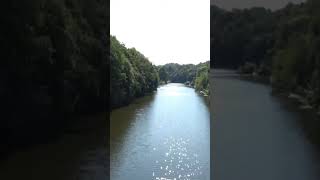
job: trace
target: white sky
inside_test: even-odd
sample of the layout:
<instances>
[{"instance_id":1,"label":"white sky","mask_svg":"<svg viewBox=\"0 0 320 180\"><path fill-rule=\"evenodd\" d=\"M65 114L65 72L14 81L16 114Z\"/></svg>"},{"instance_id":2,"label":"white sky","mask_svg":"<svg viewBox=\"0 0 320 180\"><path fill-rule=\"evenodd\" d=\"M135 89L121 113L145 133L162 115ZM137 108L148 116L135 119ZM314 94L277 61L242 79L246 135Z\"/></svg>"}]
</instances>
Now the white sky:
<instances>
[{"instance_id":1,"label":"white sky","mask_svg":"<svg viewBox=\"0 0 320 180\"><path fill-rule=\"evenodd\" d=\"M153 63L157 65L175 62L173 63L186 64L191 63L195 64L210 60L210 0L110 0L110 33L115 36L118 40L129 48L134 47L148 58Z\"/></svg>"}]
</instances>

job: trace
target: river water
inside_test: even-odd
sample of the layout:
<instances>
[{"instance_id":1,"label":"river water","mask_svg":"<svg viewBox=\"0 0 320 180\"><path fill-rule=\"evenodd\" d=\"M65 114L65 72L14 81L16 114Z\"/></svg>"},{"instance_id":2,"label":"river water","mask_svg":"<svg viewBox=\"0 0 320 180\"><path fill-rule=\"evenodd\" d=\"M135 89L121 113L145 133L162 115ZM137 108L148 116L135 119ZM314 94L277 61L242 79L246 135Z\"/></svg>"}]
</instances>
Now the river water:
<instances>
[{"instance_id":1,"label":"river water","mask_svg":"<svg viewBox=\"0 0 320 180\"><path fill-rule=\"evenodd\" d=\"M205 180L210 179L210 114L208 104L205 99L201 96L192 88L187 87L182 84L172 83L160 87L151 95L138 99L129 106L117 109L112 111L110 121L111 125L110 132L110 172L112 180L150 179L176 179Z\"/></svg>"},{"instance_id":2,"label":"river water","mask_svg":"<svg viewBox=\"0 0 320 180\"><path fill-rule=\"evenodd\" d=\"M76 119L78 122L73 124L73 126L68 128L64 133L51 140L46 143L42 143L31 145L27 148L23 148L16 152L9 154L6 158L0 159L0 180L17 180L21 179L26 180L104 180L108 179L109 173L109 165L107 149L107 142L106 125L107 113L98 113L100 114L80 117Z\"/></svg>"},{"instance_id":3,"label":"river water","mask_svg":"<svg viewBox=\"0 0 320 180\"><path fill-rule=\"evenodd\" d=\"M235 180L235 179L254 180L318 180L320 179L320 167L319 152L315 147L308 139L302 127L301 122L310 120L308 116L304 116L289 104L284 102L279 98L271 95L271 89L269 86L239 79L235 75L232 71L220 70L211 71L210 83L212 96L211 97L211 113L212 117L211 126L211 137L214 137L211 142L212 170L212 179Z\"/></svg>"}]
</instances>

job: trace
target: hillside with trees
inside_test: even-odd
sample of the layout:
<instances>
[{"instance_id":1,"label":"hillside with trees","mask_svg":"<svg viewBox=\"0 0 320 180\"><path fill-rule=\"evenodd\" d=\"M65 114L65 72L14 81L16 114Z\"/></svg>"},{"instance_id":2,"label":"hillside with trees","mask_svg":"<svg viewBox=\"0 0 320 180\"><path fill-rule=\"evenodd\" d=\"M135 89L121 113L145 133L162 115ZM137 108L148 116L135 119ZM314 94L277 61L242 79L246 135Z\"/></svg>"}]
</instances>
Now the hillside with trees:
<instances>
[{"instance_id":1,"label":"hillside with trees","mask_svg":"<svg viewBox=\"0 0 320 180\"><path fill-rule=\"evenodd\" d=\"M274 18L271 11L263 8L256 8L240 10L241 9L235 9L231 11L227 11L211 5L211 67L218 68L237 68L247 62L254 63L256 64L265 61L265 57L269 50L273 44L273 40Z\"/></svg>"},{"instance_id":2,"label":"hillside with trees","mask_svg":"<svg viewBox=\"0 0 320 180\"><path fill-rule=\"evenodd\" d=\"M197 71L196 76L194 82L194 86L197 91L202 92L206 95L209 95L210 93L209 88L210 90L209 83L209 74L208 74L210 69L209 66L209 62L205 62L207 63L201 63L197 65Z\"/></svg>"},{"instance_id":3,"label":"hillside with trees","mask_svg":"<svg viewBox=\"0 0 320 180\"><path fill-rule=\"evenodd\" d=\"M289 4L283 9L272 11L263 8L239 9L235 9L231 11L227 11L211 5L211 50L212 54L211 67L218 68L225 68L238 69L242 73L254 73L260 76L270 77L274 90L299 94L307 100L308 104L316 109L320 109L320 23L320 15L319 10L320 6L320 2L316 0L308 0L304 3L298 4Z\"/></svg>"},{"instance_id":4,"label":"hillside with trees","mask_svg":"<svg viewBox=\"0 0 320 180\"><path fill-rule=\"evenodd\" d=\"M171 82L172 83L184 83L188 81L190 82L194 81L195 76L197 71L197 69L196 65L192 64L182 65L175 63L169 63L158 67L160 72L163 74L167 74L167 79L161 79L166 76L163 75L159 77L161 77L160 79L161 81L165 81L166 80Z\"/></svg>"},{"instance_id":5,"label":"hillside with trees","mask_svg":"<svg viewBox=\"0 0 320 180\"><path fill-rule=\"evenodd\" d=\"M1 151L5 151L8 147L32 143L41 139L46 140L50 134L56 134L69 124L74 124L75 120L71 117L82 114L100 112L108 109L106 100L108 94L108 79L106 75L109 69L109 64L107 60L108 44L107 9L107 1L94 0L90 1L82 0L13 0L4 2L1 6L1 20L2 24L1 33L1 75L0 79L1 85L0 89L1 105L1 125L0 129Z\"/></svg>"},{"instance_id":6,"label":"hillside with trees","mask_svg":"<svg viewBox=\"0 0 320 180\"><path fill-rule=\"evenodd\" d=\"M133 48L128 49L115 38L116 37L111 36L110 62L111 66L110 73L110 95L110 102L111 108L119 107L125 105L129 104L134 98L140 97L157 89L159 81L159 77L158 72L156 66L151 63L145 56L135 49Z\"/></svg>"},{"instance_id":7,"label":"hillside with trees","mask_svg":"<svg viewBox=\"0 0 320 180\"><path fill-rule=\"evenodd\" d=\"M200 63L196 65L192 64L181 65L176 63L171 63L158 66L153 65L145 56L134 48L128 48L117 40L115 36L111 36L110 60L111 69L110 70L110 104L111 108L117 108L131 103L134 99L151 93L156 90L159 84L174 83L184 83L193 87L198 91L203 91L209 94L209 83L208 79L209 61L204 63Z\"/></svg>"},{"instance_id":8,"label":"hillside with trees","mask_svg":"<svg viewBox=\"0 0 320 180\"><path fill-rule=\"evenodd\" d=\"M197 64L197 65L192 64L188 64L182 65L175 63L171 63L160 66L158 66L159 75L160 81L165 82L165 83L169 81L173 83L185 83L193 87L198 91L205 91L209 92L209 84L208 77L209 65L209 61L206 62Z\"/></svg>"}]
</instances>

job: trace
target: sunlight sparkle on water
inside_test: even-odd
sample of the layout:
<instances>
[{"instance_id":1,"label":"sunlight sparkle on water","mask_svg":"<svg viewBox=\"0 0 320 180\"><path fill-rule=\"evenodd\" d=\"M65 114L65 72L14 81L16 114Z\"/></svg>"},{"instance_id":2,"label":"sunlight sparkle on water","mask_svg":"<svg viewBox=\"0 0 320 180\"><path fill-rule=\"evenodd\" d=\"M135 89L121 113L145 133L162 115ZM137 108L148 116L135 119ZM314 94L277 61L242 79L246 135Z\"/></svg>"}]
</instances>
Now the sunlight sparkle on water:
<instances>
[{"instance_id":1,"label":"sunlight sparkle on water","mask_svg":"<svg viewBox=\"0 0 320 180\"><path fill-rule=\"evenodd\" d=\"M164 140L166 141L162 144L166 145L167 152L165 152L162 160L156 160L155 163L158 164L159 169L155 172L152 172L153 178L156 180L174 180L181 179L190 180L202 174L199 160L197 158L198 154L194 153L190 153L188 150L189 139L184 139L180 138L178 139L171 137Z\"/></svg>"}]
</instances>

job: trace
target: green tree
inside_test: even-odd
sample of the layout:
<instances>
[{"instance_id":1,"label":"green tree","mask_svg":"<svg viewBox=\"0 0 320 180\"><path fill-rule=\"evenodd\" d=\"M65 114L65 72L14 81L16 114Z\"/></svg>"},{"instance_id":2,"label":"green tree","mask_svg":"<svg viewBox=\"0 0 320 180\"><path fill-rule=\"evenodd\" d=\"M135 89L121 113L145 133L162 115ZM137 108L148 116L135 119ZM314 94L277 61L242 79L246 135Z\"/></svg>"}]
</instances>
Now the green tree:
<instances>
[{"instance_id":1,"label":"green tree","mask_svg":"<svg viewBox=\"0 0 320 180\"><path fill-rule=\"evenodd\" d=\"M168 83L167 82L169 78L168 74L165 69L166 68L160 67L159 70L159 76L160 80L164 82L164 83Z\"/></svg>"}]
</instances>

